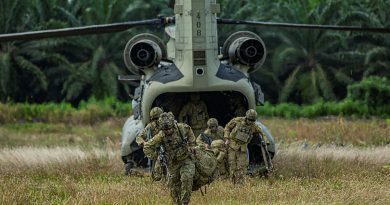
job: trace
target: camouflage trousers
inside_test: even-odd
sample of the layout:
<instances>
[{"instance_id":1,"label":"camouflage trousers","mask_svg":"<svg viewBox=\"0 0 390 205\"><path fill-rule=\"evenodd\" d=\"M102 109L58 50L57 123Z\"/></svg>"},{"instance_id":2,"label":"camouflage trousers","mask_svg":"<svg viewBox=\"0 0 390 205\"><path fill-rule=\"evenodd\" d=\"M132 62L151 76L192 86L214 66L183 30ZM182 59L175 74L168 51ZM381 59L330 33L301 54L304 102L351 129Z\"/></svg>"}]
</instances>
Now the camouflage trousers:
<instances>
[{"instance_id":1,"label":"camouflage trousers","mask_svg":"<svg viewBox=\"0 0 390 205\"><path fill-rule=\"evenodd\" d=\"M229 176L233 184L240 184L244 183L244 176L245 176L248 164L249 163L247 157L247 150L242 150L240 149L236 150L229 147L228 150L228 158L229 172Z\"/></svg>"},{"instance_id":2,"label":"camouflage trousers","mask_svg":"<svg viewBox=\"0 0 390 205\"><path fill-rule=\"evenodd\" d=\"M176 164L173 164L168 167L169 174L168 185L170 189L170 193L173 200L175 204L188 204L190 200L191 194L192 192L193 180L195 173L195 165L193 161L189 158L186 159Z\"/></svg>"},{"instance_id":3,"label":"camouflage trousers","mask_svg":"<svg viewBox=\"0 0 390 205\"><path fill-rule=\"evenodd\" d=\"M160 181L165 179L167 177L165 176L164 176L162 168L160 164L160 161L159 160L155 160L153 161L152 176L151 174L152 180L156 181Z\"/></svg>"},{"instance_id":4,"label":"camouflage trousers","mask_svg":"<svg viewBox=\"0 0 390 205\"><path fill-rule=\"evenodd\" d=\"M219 161L217 166L218 172L218 176L226 176L228 172L226 164L226 161L224 160L220 162Z\"/></svg>"}]
</instances>

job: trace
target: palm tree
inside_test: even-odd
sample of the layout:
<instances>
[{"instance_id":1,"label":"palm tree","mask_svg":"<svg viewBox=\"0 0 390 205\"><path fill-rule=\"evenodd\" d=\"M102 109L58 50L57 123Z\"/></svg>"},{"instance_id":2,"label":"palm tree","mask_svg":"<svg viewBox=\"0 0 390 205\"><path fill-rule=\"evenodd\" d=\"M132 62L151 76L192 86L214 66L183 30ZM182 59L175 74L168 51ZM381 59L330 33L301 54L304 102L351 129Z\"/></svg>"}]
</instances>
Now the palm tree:
<instances>
[{"instance_id":1,"label":"palm tree","mask_svg":"<svg viewBox=\"0 0 390 205\"><path fill-rule=\"evenodd\" d=\"M360 40L364 39L364 47L367 51L364 60L366 70L364 72L365 77L372 75L383 76L390 77L390 42L389 35L383 34L379 34L374 36L360 35ZM383 27L390 28L390 14L383 8L389 8L390 2L388 1L379 0L370 2L368 4L364 5L367 9L369 14L368 18L370 18L370 26L375 27Z\"/></svg>"},{"instance_id":2,"label":"palm tree","mask_svg":"<svg viewBox=\"0 0 390 205\"><path fill-rule=\"evenodd\" d=\"M357 56L362 56L363 54L356 52L345 52L347 49L347 36L339 33L317 30L286 30L274 31L273 35L278 37L283 43L275 48L271 57L271 70L277 76L281 83L281 87L278 99L279 102L292 101L300 103L312 103L320 99L329 100L334 100L341 98L340 93L336 91L335 87L342 88L354 81L353 76L341 69L357 63ZM330 1L329 3L321 3L309 5L304 2L282 2L274 3L274 8L271 12L274 16L273 20L280 22L306 23L311 24L332 24L336 25L346 21L347 17L343 12L338 12L342 7L341 2ZM341 92L345 95L346 89Z\"/></svg>"},{"instance_id":3,"label":"palm tree","mask_svg":"<svg viewBox=\"0 0 390 205\"><path fill-rule=\"evenodd\" d=\"M30 101L35 100L40 101L40 93L47 90L49 82L44 70L46 65L53 65L67 61L64 57L58 54L51 52L50 50L56 42L44 40L44 41L19 42L0 43L0 101L6 101L10 100L15 101ZM58 21L49 21L49 18L43 17L43 6L50 6L47 1L42 0L30 1L24 1L16 0L14 1L3 1L0 5L0 15L1 23L0 27L1 33L7 33L18 32L48 28L54 28L64 23ZM40 13L39 17L32 13Z\"/></svg>"},{"instance_id":4,"label":"palm tree","mask_svg":"<svg viewBox=\"0 0 390 205\"><path fill-rule=\"evenodd\" d=\"M113 34L96 35L86 38L82 37L72 38L72 46L64 48L64 52L78 50L77 54L70 55L69 59L75 63L68 69L69 75L63 87L62 91L66 96L66 100L78 100L92 96L99 99L111 96L119 96L118 92L122 90L129 92L129 85L121 84L117 81L117 76L128 73L124 66L122 53L127 41L138 32L135 28L126 32L122 32ZM90 1L84 1L79 8L83 10L83 14L78 22L79 25L105 24L115 22L121 22L133 20L139 20L143 18L154 18L162 11L160 4L158 8L156 4L162 1L135 1L131 4L126 0L109 1L105 0L98 0L94 1ZM75 14L79 11L73 11Z\"/></svg>"}]
</instances>

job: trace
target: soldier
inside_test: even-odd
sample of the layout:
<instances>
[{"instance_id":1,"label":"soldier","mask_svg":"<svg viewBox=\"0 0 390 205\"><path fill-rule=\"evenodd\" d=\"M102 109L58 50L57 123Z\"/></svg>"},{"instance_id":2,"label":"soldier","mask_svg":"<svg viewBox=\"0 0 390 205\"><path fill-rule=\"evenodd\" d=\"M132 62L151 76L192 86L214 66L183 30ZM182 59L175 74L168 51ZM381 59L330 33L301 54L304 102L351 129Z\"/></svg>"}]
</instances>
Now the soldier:
<instances>
[{"instance_id":1,"label":"soldier","mask_svg":"<svg viewBox=\"0 0 390 205\"><path fill-rule=\"evenodd\" d=\"M202 133L198 136L196 141L197 145L202 146L203 146L209 149L211 145L212 141L219 139L224 140L223 135L224 135L224 131L223 127L219 126L218 123L217 119L213 118L210 118L207 122L207 129Z\"/></svg>"},{"instance_id":2,"label":"soldier","mask_svg":"<svg viewBox=\"0 0 390 205\"><path fill-rule=\"evenodd\" d=\"M183 123L176 123L172 113L162 113L159 119L159 123L161 131L150 140L144 144L144 152L146 156L153 159L157 157L156 149L159 148L165 150L159 156L159 160L167 164L161 163L162 166L166 165L169 179L168 184L171 194L171 196L176 204L188 204L190 200L195 172L195 165L191 158L191 153L195 145L195 138L193 133L191 127Z\"/></svg>"},{"instance_id":3,"label":"soldier","mask_svg":"<svg viewBox=\"0 0 390 205\"><path fill-rule=\"evenodd\" d=\"M155 107L151 109L150 114L150 121L141 132L137 135L136 139L136 143L141 146L143 146L144 143L149 140L155 135L159 132L158 120L161 113L163 113L163 111L162 109L158 107Z\"/></svg>"},{"instance_id":4,"label":"soldier","mask_svg":"<svg viewBox=\"0 0 390 205\"><path fill-rule=\"evenodd\" d=\"M251 109L246 112L245 117L238 117L234 118L226 125L225 130L224 137L228 140L224 143L228 145L228 154L229 174L231 179L234 184L239 183L243 183L244 177L245 172L248 165L247 150L247 146L250 141L255 134L259 134L262 136L264 136L263 132L260 127L255 124L257 114L255 110Z\"/></svg>"},{"instance_id":5,"label":"soldier","mask_svg":"<svg viewBox=\"0 0 390 205\"><path fill-rule=\"evenodd\" d=\"M163 111L160 107L155 107L151 109L150 114L150 121L142 131L138 134L136 138L136 142L139 146L143 146L145 142L149 140L160 131L158 124L158 120L160 115ZM161 180L162 176L162 171L159 163L155 157L154 159L150 159L154 162L152 166L152 175L151 175L153 180L157 181Z\"/></svg>"},{"instance_id":6,"label":"soldier","mask_svg":"<svg viewBox=\"0 0 390 205\"><path fill-rule=\"evenodd\" d=\"M233 113L233 116L236 117L243 117L245 114L245 107L242 102L240 98L236 97L231 97L233 98L229 98L230 112L231 113Z\"/></svg>"},{"instance_id":7,"label":"soldier","mask_svg":"<svg viewBox=\"0 0 390 205\"><path fill-rule=\"evenodd\" d=\"M182 122L186 123L191 126L195 135L196 136L200 134L202 130L206 129L206 122L208 118L209 118L206 104L201 100L200 99L200 95L198 94L191 94L190 99L190 101L185 105L184 105L179 114L179 121Z\"/></svg>"},{"instance_id":8,"label":"soldier","mask_svg":"<svg viewBox=\"0 0 390 205\"><path fill-rule=\"evenodd\" d=\"M227 152L225 144L223 140L219 139L212 141L211 146L211 148L217 160L218 164L218 175L221 176L226 176L228 172L227 169L226 159L227 157Z\"/></svg>"}]
</instances>

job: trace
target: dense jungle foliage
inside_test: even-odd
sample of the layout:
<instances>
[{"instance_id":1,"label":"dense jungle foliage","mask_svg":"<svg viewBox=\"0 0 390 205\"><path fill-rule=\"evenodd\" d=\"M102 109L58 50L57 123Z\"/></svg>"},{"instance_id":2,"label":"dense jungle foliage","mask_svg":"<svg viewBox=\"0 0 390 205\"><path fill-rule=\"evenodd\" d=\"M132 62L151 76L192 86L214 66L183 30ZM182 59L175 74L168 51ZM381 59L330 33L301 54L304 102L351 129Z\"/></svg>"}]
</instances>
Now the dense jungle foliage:
<instances>
[{"instance_id":1,"label":"dense jungle foliage","mask_svg":"<svg viewBox=\"0 0 390 205\"><path fill-rule=\"evenodd\" d=\"M219 29L220 45L233 31L248 30L258 33L266 43L268 55L265 65L251 77L261 85L267 101L273 103L319 104L329 101L335 102L347 99L372 107L389 104L390 82L390 36L383 34L341 32L314 30L256 28L243 26L234 26L220 25ZM24 102L31 103L54 102L69 102L77 105L83 100L93 98L98 100L113 97L122 100L129 100L128 94L133 88L117 81L117 74L131 74L124 66L122 52L126 43L133 35L143 32L151 32L167 40L162 28L139 27L120 33L30 41L21 41L0 43L0 102ZM159 15L173 16L173 0L89 0L78 1L72 0L33 0L29 1L17 0L0 0L0 33L7 33L91 25L154 18ZM266 21L316 24L349 25L371 27L390 27L389 1L385 0L326 1L312 0L289 1L285 0L219 0L223 11L219 16L226 18Z\"/></svg>"}]
</instances>

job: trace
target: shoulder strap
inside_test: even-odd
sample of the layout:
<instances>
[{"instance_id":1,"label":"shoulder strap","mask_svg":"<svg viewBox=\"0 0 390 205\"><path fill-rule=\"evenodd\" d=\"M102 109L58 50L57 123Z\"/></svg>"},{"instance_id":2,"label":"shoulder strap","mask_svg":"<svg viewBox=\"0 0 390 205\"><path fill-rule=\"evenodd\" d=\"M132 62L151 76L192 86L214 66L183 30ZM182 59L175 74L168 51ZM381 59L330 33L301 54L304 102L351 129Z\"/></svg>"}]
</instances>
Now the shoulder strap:
<instances>
[{"instance_id":1,"label":"shoulder strap","mask_svg":"<svg viewBox=\"0 0 390 205\"><path fill-rule=\"evenodd\" d=\"M211 140L209 136L208 136L203 132L202 131L201 136L203 140L204 141L209 145L211 145Z\"/></svg>"},{"instance_id":2,"label":"shoulder strap","mask_svg":"<svg viewBox=\"0 0 390 205\"><path fill-rule=\"evenodd\" d=\"M184 138L180 128L178 124L179 123L175 123L175 125L179 132L179 135L183 143L188 144L187 140L185 139Z\"/></svg>"}]
</instances>

